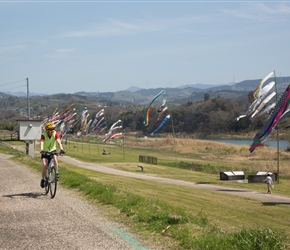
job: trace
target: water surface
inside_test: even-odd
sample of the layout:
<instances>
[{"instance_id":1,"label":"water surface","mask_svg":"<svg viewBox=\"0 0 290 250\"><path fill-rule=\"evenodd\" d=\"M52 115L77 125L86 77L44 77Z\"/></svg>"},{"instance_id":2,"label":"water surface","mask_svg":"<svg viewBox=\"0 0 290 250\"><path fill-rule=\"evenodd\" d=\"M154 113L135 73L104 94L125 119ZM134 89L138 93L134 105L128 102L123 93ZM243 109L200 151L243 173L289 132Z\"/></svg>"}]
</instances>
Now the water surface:
<instances>
[{"instance_id":1,"label":"water surface","mask_svg":"<svg viewBox=\"0 0 290 250\"><path fill-rule=\"evenodd\" d=\"M253 141L254 140L240 139L209 139L210 141L221 142L229 144L243 145L248 146L250 147ZM282 149L287 149L290 145L288 140L279 140L279 148ZM265 146L274 147L272 148L277 148L277 140L267 140L264 144Z\"/></svg>"}]
</instances>

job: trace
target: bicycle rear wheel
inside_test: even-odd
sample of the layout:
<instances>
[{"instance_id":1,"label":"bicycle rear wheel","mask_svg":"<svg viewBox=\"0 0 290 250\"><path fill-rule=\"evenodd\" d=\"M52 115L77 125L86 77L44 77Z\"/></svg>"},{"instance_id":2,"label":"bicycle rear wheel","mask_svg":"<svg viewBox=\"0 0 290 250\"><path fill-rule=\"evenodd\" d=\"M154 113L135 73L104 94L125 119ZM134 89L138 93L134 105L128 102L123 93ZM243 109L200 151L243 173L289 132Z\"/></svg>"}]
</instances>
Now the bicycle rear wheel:
<instances>
[{"instance_id":1,"label":"bicycle rear wheel","mask_svg":"<svg viewBox=\"0 0 290 250\"><path fill-rule=\"evenodd\" d=\"M56 170L54 166L51 168L51 172L49 174L49 186L50 186L49 188L51 196L51 198L54 198L56 194L57 186L57 181Z\"/></svg>"},{"instance_id":2,"label":"bicycle rear wheel","mask_svg":"<svg viewBox=\"0 0 290 250\"><path fill-rule=\"evenodd\" d=\"M45 179L45 194L48 194L50 186L48 180L49 182L49 177L48 170L46 170Z\"/></svg>"}]
</instances>

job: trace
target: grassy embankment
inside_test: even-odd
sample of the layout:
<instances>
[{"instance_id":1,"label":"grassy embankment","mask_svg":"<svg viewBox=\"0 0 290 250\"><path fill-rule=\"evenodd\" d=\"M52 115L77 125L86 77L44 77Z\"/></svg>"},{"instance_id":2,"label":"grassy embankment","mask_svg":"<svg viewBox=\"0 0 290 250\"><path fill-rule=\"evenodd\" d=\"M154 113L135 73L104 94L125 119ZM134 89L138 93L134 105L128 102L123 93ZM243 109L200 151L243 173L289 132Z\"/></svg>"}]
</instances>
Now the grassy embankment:
<instances>
[{"instance_id":1,"label":"grassy embankment","mask_svg":"<svg viewBox=\"0 0 290 250\"><path fill-rule=\"evenodd\" d=\"M161 245L173 244L171 249L287 249L288 239L290 235L290 220L287 215L289 210L288 205L261 201L230 195L225 192L215 192L207 190L184 187L100 173L61 163L61 175L60 184L77 190L95 203L104 207L107 214L130 226L132 230L138 232L144 237L155 241L154 244ZM262 171L277 171L277 153L275 149L267 148L259 148L253 155L248 155L248 146L227 145L223 144L197 140L159 139L134 139L126 138L122 145L108 144L92 144L76 142L69 142L65 147L67 154L83 161L100 163L109 167L127 171L189 181L222 185L222 186L244 188L264 192L266 188L264 184L259 184L219 181L219 171L238 170L244 170L246 174ZM275 185L274 193L285 195L289 194L288 166L289 154L284 152L280 152L279 166L280 170L280 183ZM20 154L15 159L40 171L39 159L33 159ZM151 165L138 162L138 155L154 156L158 158L158 165ZM101 155L104 147L111 155ZM143 172L136 166L141 165L145 167ZM181 169L180 166L193 169Z\"/></svg>"}]
</instances>

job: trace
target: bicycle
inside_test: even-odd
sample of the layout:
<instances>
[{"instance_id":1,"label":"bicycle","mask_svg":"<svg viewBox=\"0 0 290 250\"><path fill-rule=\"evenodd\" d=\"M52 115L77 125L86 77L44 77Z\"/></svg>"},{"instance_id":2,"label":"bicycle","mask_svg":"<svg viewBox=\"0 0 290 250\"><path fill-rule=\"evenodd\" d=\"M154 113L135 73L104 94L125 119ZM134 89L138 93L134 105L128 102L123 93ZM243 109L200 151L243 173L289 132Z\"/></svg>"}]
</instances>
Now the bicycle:
<instances>
[{"instance_id":1,"label":"bicycle","mask_svg":"<svg viewBox=\"0 0 290 250\"><path fill-rule=\"evenodd\" d=\"M54 198L56 194L57 186L57 182L58 182L55 165L54 159L53 157L54 155L59 156L60 154L56 152L44 152L44 155L47 156L48 161L48 165L46 170L45 179L45 194L48 194L49 190L50 192L51 198Z\"/></svg>"}]
</instances>

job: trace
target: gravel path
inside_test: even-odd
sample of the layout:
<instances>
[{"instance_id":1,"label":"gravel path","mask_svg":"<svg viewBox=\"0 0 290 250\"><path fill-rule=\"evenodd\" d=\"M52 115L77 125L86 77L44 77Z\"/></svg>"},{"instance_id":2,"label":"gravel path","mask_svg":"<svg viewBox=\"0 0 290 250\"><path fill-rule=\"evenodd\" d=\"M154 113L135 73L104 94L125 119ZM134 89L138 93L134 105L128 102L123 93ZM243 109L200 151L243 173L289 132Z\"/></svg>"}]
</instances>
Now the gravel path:
<instances>
[{"instance_id":1,"label":"gravel path","mask_svg":"<svg viewBox=\"0 0 290 250\"><path fill-rule=\"evenodd\" d=\"M104 218L99 212L96 206L91 205L83 199L75 194L71 191L59 187L56 197L53 199L43 194L43 189L39 188L40 176L27 167L15 164L14 162L9 160L7 155L0 154L0 249L42 249L46 248L59 249L127 249L149 249L144 247L135 238L119 225Z\"/></svg>"}]
</instances>

